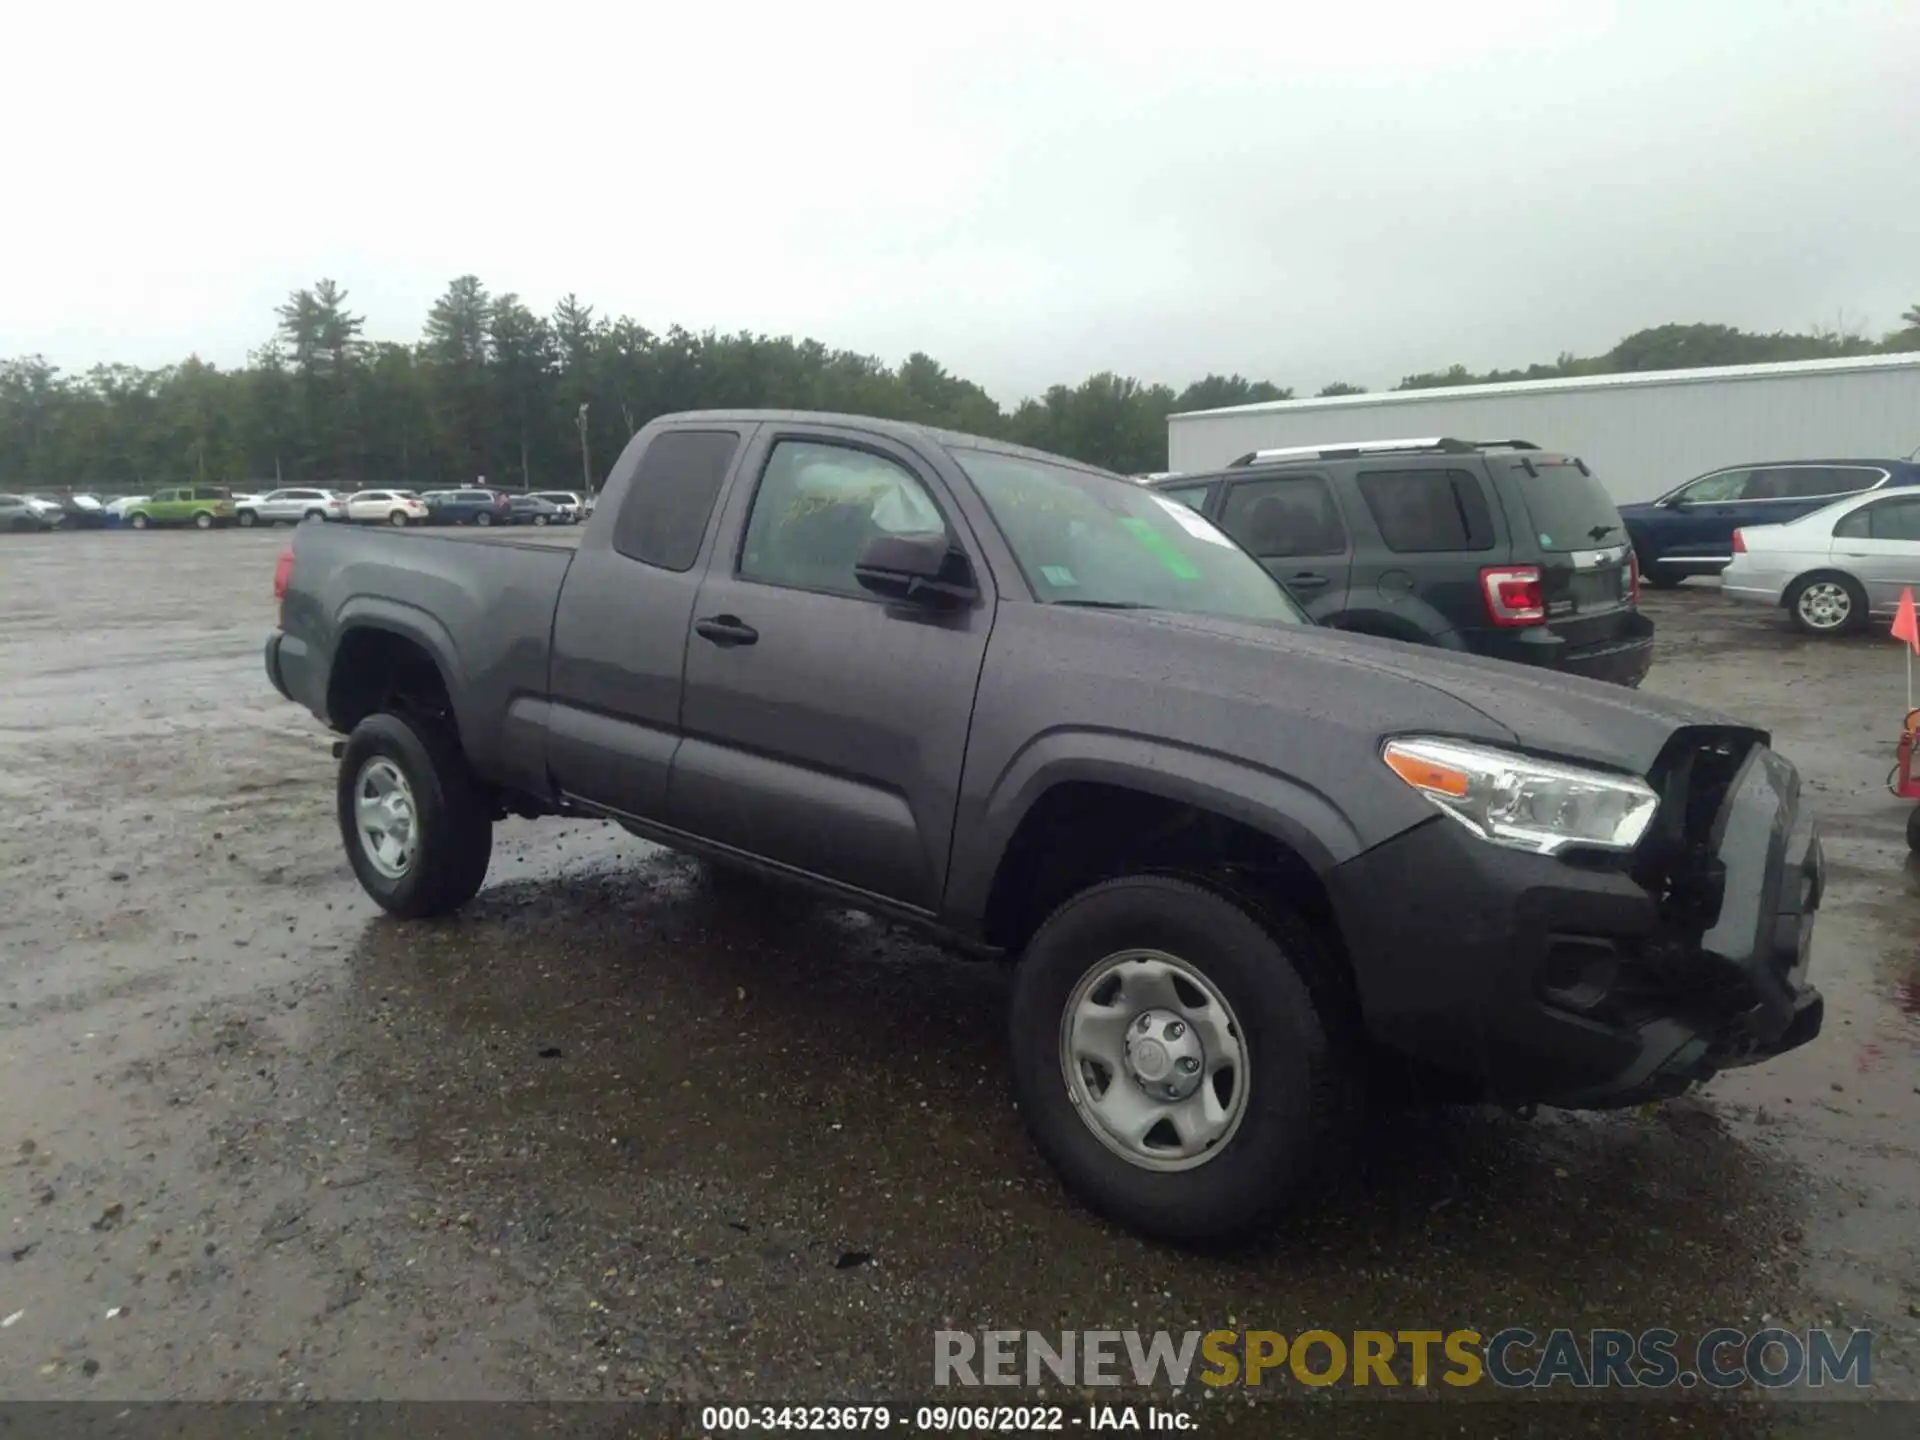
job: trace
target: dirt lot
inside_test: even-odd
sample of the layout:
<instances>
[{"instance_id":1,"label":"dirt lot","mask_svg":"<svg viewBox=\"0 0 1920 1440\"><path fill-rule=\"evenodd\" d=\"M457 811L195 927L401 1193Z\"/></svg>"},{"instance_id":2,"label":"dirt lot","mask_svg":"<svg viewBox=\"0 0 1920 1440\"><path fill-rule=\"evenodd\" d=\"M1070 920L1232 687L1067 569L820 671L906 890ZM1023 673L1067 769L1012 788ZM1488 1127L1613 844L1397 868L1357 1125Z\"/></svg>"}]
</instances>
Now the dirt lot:
<instances>
[{"instance_id":1,"label":"dirt lot","mask_svg":"<svg viewBox=\"0 0 1920 1440\"><path fill-rule=\"evenodd\" d=\"M1356 1179L1248 1253L1202 1258L1144 1244L1083 1214L1034 1158L1011 1107L999 1053L1005 978L992 966L953 960L860 917L732 883L599 824L513 822L502 828L489 887L465 915L421 927L385 921L350 879L334 827L329 736L267 686L259 661L281 533L0 537L0 1195L4 1200L0 1398L830 1398L926 1396L935 1328L1543 1327L1873 1326L1877 1393L1920 1398L1920 874L1905 856L1902 807L1883 788L1903 697L1899 652L1886 638L1814 644L1698 585L1650 599L1662 652L1650 684L1756 719L1803 769L1824 819L1833 878L1813 965L1829 999L1827 1031L1813 1047L1667 1106L1602 1117L1467 1110L1391 1121L1371 1138ZM1681 1427L1727 1434L1726 1406L1691 1406ZM1772 1408L1739 1424L1790 1427L1818 1407Z\"/></svg>"}]
</instances>

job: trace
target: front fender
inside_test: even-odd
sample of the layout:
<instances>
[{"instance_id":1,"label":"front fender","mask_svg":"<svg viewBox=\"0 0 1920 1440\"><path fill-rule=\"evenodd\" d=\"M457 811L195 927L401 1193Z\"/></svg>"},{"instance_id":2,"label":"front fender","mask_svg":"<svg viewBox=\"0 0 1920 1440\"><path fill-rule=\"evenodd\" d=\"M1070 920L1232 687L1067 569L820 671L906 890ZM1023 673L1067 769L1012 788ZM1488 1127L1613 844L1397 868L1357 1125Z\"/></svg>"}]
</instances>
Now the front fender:
<instances>
[{"instance_id":1,"label":"front fender","mask_svg":"<svg viewBox=\"0 0 1920 1440\"><path fill-rule=\"evenodd\" d=\"M1054 786L1073 782L1106 784L1201 808L1264 833L1294 850L1317 873L1324 873L1361 852L1362 844L1351 822L1327 795L1300 779L1219 754L1124 732L1077 728L1048 731L1020 750L978 799L964 799L958 817L946 909L959 924L972 929L982 921L1000 862L1031 808Z\"/></svg>"}]
</instances>

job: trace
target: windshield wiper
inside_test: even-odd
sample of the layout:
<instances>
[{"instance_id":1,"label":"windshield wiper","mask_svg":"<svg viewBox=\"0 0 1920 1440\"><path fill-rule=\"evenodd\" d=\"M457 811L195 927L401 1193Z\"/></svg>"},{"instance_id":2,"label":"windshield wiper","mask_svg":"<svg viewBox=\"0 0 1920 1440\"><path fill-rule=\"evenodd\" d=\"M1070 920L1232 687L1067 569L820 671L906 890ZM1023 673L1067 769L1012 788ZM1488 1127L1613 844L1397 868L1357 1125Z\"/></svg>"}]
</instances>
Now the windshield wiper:
<instances>
[{"instance_id":1,"label":"windshield wiper","mask_svg":"<svg viewBox=\"0 0 1920 1440\"><path fill-rule=\"evenodd\" d=\"M1158 608L1138 602L1110 601L1079 599L1062 599L1049 602L1056 605L1072 607L1123 610L1139 610Z\"/></svg>"},{"instance_id":2,"label":"windshield wiper","mask_svg":"<svg viewBox=\"0 0 1920 1440\"><path fill-rule=\"evenodd\" d=\"M1619 528L1617 525L1608 524L1593 527L1587 532L1591 540L1598 541L1608 534Z\"/></svg>"}]
</instances>

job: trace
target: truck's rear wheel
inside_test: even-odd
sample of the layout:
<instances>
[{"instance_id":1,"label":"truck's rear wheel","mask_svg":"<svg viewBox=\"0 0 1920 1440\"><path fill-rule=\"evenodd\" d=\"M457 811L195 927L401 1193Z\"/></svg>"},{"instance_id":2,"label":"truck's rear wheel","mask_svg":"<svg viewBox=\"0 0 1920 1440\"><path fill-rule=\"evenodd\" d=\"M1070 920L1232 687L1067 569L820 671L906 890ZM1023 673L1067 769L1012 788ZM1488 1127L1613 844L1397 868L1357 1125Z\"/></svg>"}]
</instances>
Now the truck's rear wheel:
<instances>
[{"instance_id":1,"label":"truck's rear wheel","mask_svg":"<svg viewBox=\"0 0 1920 1440\"><path fill-rule=\"evenodd\" d=\"M427 721L380 712L362 720L349 737L341 761L337 785L338 820L349 859L364 889L386 910L404 918L422 918L454 911L474 896L484 880L491 854L492 820L479 785L453 737Z\"/></svg>"},{"instance_id":2,"label":"truck's rear wheel","mask_svg":"<svg viewBox=\"0 0 1920 1440\"><path fill-rule=\"evenodd\" d=\"M1226 1241L1257 1228L1344 1154L1361 1109L1363 1085L1350 1022L1326 957L1305 927L1289 914L1253 908L1203 885L1167 876L1143 875L1108 881L1084 891L1057 909L1030 941L1015 980L1010 1019L1015 1092L1037 1144L1074 1190L1095 1208L1145 1233L1189 1243Z\"/></svg>"}]
</instances>

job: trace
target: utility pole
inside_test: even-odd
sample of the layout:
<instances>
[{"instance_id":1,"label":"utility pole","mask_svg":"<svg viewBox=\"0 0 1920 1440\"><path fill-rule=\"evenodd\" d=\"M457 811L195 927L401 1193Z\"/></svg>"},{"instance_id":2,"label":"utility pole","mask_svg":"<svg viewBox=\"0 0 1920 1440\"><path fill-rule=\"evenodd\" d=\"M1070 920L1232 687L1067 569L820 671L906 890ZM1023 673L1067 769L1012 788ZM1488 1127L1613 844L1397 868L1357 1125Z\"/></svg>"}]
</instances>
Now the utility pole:
<instances>
[{"instance_id":1,"label":"utility pole","mask_svg":"<svg viewBox=\"0 0 1920 1440\"><path fill-rule=\"evenodd\" d=\"M590 456L588 432L588 402L582 402L579 407L577 417L582 452L583 480L586 490L584 499L593 499L593 480Z\"/></svg>"}]
</instances>

